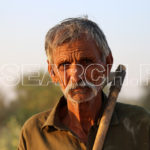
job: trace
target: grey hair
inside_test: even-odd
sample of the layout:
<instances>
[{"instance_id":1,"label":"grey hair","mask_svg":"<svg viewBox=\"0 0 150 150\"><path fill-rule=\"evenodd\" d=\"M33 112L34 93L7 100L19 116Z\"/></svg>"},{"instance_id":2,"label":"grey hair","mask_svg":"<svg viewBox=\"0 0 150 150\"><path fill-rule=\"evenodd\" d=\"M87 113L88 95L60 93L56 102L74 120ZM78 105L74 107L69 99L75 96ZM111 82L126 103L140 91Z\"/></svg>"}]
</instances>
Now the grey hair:
<instances>
[{"instance_id":1,"label":"grey hair","mask_svg":"<svg viewBox=\"0 0 150 150\"><path fill-rule=\"evenodd\" d=\"M46 35L45 42L45 48L48 59L52 64L52 57L53 51L56 47L68 42L71 42L75 40L79 39L82 34L86 34L87 35L86 38L92 38L96 43L102 55L102 59L104 59L108 56L111 51L109 47L105 36L103 32L96 23L86 18L71 18L63 20L60 24L59 24L50 29Z\"/></svg>"}]
</instances>

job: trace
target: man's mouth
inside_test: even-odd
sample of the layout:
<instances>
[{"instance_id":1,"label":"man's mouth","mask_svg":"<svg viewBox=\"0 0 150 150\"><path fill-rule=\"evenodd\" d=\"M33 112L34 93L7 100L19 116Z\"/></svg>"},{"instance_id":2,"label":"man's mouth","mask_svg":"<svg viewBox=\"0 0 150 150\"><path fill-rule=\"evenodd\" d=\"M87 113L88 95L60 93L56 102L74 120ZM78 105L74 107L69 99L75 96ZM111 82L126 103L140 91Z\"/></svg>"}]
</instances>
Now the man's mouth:
<instances>
[{"instance_id":1,"label":"man's mouth","mask_svg":"<svg viewBox=\"0 0 150 150\"><path fill-rule=\"evenodd\" d=\"M82 87L80 86L74 89L70 90L71 93L76 94L85 94L89 89L89 87L85 86L87 87Z\"/></svg>"}]
</instances>

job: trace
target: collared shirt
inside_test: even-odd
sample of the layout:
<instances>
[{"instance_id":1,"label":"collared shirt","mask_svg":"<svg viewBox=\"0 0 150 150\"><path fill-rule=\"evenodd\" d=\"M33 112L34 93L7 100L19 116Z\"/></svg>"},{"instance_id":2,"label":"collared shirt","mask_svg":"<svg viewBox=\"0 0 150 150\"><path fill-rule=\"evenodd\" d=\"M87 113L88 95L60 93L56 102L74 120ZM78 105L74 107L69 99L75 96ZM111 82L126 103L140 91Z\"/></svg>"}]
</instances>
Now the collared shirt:
<instances>
[{"instance_id":1,"label":"collared shirt","mask_svg":"<svg viewBox=\"0 0 150 150\"><path fill-rule=\"evenodd\" d=\"M86 145L82 142L80 140L76 134L74 133L63 124L60 119L59 116L60 111L63 106L66 105L66 101L63 96L60 100L51 111L48 111L37 114L30 118L24 125L22 129L19 143L18 150L90 150L92 149L95 138L100 121L101 115L95 122L94 126L92 126L89 132L88 137L88 141ZM113 114L109 128L104 145L103 150L150 150L150 114L142 108L125 104L117 103ZM103 105L107 100L106 96L103 93Z\"/></svg>"}]
</instances>

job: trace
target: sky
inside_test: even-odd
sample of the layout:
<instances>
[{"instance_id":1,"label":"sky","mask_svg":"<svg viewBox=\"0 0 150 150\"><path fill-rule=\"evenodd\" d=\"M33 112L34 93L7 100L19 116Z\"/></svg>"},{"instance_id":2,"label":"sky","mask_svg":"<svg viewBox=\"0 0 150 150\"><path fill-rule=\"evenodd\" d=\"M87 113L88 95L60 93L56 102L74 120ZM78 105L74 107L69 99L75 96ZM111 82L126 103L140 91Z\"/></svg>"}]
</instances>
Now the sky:
<instances>
[{"instance_id":1,"label":"sky","mask_svg":"<svg viewBox=\"0 0 150 150\"><path fill-rule=\"evenodd\" d=\"M114 63L113 70L120 64L125 64L127 67L127 74L121 94L123 96L134 98L138 97L142 92L140 88L143 82L148 80L148 74L150 74L150 58L149 60L150 53L149 49L150 49L150 0L107 0L103 1L99 0L78 0L74 1L68 0L59 1L41 0L5 0L0 0L0 87L10 98L13 94L12 89L14 85L9 82L14 80L14 77L18 77L18 74L22 72L23 65L38 65L47 67L46 58L44 47L44 41L47 31L52 27L64 19L74 17L80 17L88 15L88 18L94 21L98 24L105 34L114 58Z\"/></svg>"}]
</instances>

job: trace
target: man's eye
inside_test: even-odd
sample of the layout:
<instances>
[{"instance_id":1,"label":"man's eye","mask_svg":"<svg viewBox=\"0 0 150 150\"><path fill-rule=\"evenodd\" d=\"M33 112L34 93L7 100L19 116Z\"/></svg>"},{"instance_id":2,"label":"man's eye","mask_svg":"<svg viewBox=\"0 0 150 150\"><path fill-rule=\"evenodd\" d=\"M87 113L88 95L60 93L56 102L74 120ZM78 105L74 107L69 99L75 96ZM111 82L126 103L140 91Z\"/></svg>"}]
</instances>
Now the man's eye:
<instances>
[{"instance_id":1,"label":"man's eye","mask_svg":"<svg viewBox=\"0 0 150 150\"><path fill-rule=\"evenodd\" d=\"M80 64L81 63L83 65L87 65L92 63L93 61L90 59L86 59L88 58L81 60Z\"/></svg>"},{"instance_id":2,"label":"man's eye","mask_svg":"<svg viewBox=\"0 0 150 150\"><path fill-rule=\"evenodd\" d=\"M64 62L60 64L59 64L58 68L62 67L60 68L64 67L62 68L67 67L71 64L68 62Z\"/></svg>"}]
</instances>

